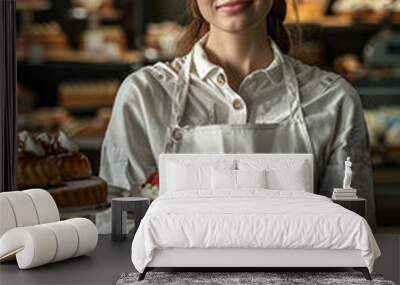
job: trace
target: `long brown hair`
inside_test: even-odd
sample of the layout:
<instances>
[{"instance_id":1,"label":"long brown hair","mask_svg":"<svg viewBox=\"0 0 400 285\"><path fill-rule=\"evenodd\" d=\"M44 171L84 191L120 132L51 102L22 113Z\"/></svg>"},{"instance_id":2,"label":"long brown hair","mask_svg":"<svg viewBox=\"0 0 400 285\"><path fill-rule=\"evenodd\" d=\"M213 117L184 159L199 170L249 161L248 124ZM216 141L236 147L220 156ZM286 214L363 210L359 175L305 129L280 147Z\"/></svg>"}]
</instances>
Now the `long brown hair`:
<instances>
[{"instance_id":1,"label":"long brown hair","mask_svg":"<svg viewBox=\"0 0 400 285\"><path fill-rule=\"evenodd\" d=\"M300 37L300 31L296 28L295 30L289 31L284 24L287 13L287 0L273 0L273 5L267 17L266 22L268 34L277 44L283 52L287 54L291 51L294 41ZM197 3L197 0L185 0L187 2L186 6L190 22L185 31L180 38L177 44L177 56L183 56L190 52L196 42L209 31L209 24L202 16ZM293 7L297 17L297 4L296 0L293 0Z\"/></svg>"}]
</instances>

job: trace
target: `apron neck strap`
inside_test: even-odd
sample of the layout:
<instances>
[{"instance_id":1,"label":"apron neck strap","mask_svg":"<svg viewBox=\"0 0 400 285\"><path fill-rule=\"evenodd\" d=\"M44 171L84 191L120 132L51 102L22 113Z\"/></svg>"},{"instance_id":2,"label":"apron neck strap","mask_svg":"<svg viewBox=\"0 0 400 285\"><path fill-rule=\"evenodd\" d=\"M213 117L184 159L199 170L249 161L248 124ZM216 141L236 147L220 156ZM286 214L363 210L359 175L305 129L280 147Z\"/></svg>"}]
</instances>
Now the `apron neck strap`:
<instances>
[{"instance_id":1,"label":"apron neck strap","mask_svg":"<svg viewBox=\"0 0 400 285\"><path fill-rule=\"evenodd\" d=\"M271 39L271 45L274 51L274 55L277 56L282 66L283 80L286 87L287 94L286 95L287 106L289 111L290 120L293 120L295 111L300 107L300 94L298 82L295 71L293 67L289 62L289 60L283 54L280 49L275 42ZM291 103L294 99L294 103L293 109Z\"/></svg>"},{"instance_id":2,"label":"apron neck strap","mask_svg":"<svg viewBox=\"0 0 400 285\"><path fill-rule=\"evenodd\" d=\"M193 58L193 50L187 56L187 58L184 63L178 75L177 83L176 83L173 95L172 114L172 127L179 127L179 124L182 118L183 114L186 104L190 82L190 76Z\"/></svg>"}]
</instances>

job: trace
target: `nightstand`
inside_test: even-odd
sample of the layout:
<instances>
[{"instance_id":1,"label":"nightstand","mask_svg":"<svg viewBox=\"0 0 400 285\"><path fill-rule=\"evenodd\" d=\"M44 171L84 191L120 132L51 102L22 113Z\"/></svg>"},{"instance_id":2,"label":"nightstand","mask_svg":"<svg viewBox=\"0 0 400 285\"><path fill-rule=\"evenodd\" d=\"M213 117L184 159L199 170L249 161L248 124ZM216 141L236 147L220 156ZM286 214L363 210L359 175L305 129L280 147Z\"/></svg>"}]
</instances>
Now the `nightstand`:
<instances>
[{"instance_id":1,"label":"nightstand","mask_svg":"<svg viewBox=\"0 0 400 285\"><path fill-rule=\"evenodd\" d=\"M150 200L148 198L140 197L123 197L119 198L113 198L111 203L112 207L112 241L123 241L127 236L127 212L134 212L134 217L135 227L134 231L135 233L150 204Z\"/></svg>"},{"instance_id":2,"label":"nightstand","mask_svg":"<svg viewBox=\"0 0 400 285\"><path fill-rule=\"evenodd\" d=\"M362 198L359 198L355 199L332 199L333 202L338 204L347 209L352 211L365 218L366 218L366 200Z\"/></svg>"}]
</instances>

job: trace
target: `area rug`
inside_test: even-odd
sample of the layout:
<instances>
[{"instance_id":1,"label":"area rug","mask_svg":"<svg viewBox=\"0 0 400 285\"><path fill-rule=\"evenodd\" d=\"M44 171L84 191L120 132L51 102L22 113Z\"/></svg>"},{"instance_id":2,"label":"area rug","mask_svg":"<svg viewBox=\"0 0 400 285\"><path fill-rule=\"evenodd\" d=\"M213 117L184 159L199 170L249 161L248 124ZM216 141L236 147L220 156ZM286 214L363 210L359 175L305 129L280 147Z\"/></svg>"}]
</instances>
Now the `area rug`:
<instances>
[{"instance_id":1,"label":"area rug","mask_svg":"<svg viewBox=\"0 0 400 285\"><path fill-rule=\"evenodd\" d=\"M152 272L148 272L144 280L138 281L139 273L132 273L122 274L116 284L119 285L153 284L162 285L166 284L173 285L199 284L228 285L255 285L259 284L272 285L296 285L300 284L333 285L362 285L366 284L371 285L395 285L395 283L383 279L383 277L378 275L373 275L373 281L366 280L361 273L357 272L277 272L242 272Z\"/></svg>"}]
</instances>

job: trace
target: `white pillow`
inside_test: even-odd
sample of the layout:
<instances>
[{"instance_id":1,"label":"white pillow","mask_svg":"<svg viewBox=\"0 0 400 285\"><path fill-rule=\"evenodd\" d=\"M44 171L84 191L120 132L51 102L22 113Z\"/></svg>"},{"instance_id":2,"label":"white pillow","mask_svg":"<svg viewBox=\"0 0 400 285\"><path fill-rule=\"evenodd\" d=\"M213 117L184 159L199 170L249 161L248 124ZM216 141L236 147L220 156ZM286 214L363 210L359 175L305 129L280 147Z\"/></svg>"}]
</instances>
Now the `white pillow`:
<instances>
[{"instance_id":1,"label":"white pillow","mask_svg":"<svg viewBox=\"0 0 400 285\"><path fill-rule=\"evenodd\" d=\"M187 167L183 165L172 163L170 163L168 167L168 172L169 174L167 182L168 182L167 188L171 191L183 191L193 189L210 189L210 173L211 167L194 167L196 166Z\"/></svg>"},{"instance_id":2,"label":"white pillow","mask_svg":"<svg viewBox=\"0 0 400 285\"><path fill-rule=\"evenodd\" d=\"M260 159L238 159L238 170L258 170L267 169L267 188L275 190L301 191L305 192L309 187L309 183L311 183L308 178L309 177L308 172L309 171L305 160L294 160L286 159L288 160L268 161Z\"/></svg>"},{"instance_id":3,"label":"white pillow","mask_svg":"<svg viewBox=\"0 0 400 285\"><path fill-rule=\"evenodd\" d=\"M241 169L234 171L236 172L236 176L237 188L267 188L267 173L266 169L256 170L239 170Z\"/></svg>"},{"instance_id":4,"label":"white pillow","mask_svg":"<svg viewBox=\"0 0 400 285\"><path fill-rule=\"evenodd\" d=\"M267 186L266 170L254 170L250 171L242 170L232 170L218 169L212 168L211 172L212 174L212 190L231 190L229 191L238 190L242 188L266 188Z\"/></svg>"},{"instance_id":5,"label":"white pillow","mask_svg":"<svg viewBox=\"0 0 400 285\"><path fill-rule=\"evenodd\" d=\"M183 160L171 160L166 163L166 170L167 174L166 181L166 187L167 191L203 190L211 190L211 168L220 169L235 169L235 160L217 160L213 161L196 159L195 161L181 159Z\"/></svg>"},{"instance_id":6,"label":"white pillow","mask_svg":"<svg viewBox=\"0 0 400 285\"><path fill-rule=\"evenodd\" d=\"M230 190L235 190L236 188L236 170L222 169L218 169L212 168L211 173L212 189L215 190L221 189Z\"/></svg>"}]
</instances>

